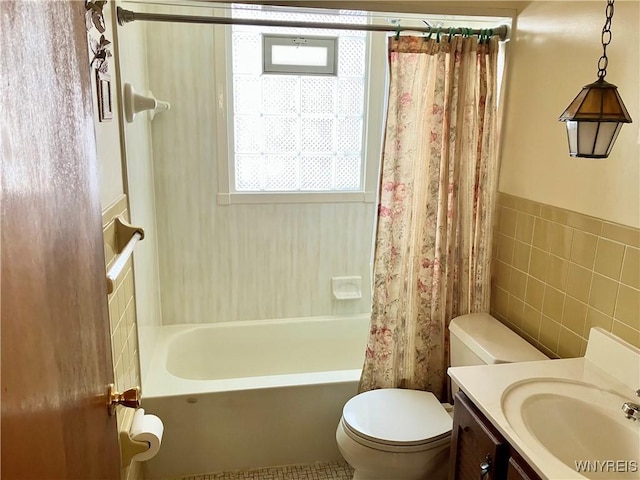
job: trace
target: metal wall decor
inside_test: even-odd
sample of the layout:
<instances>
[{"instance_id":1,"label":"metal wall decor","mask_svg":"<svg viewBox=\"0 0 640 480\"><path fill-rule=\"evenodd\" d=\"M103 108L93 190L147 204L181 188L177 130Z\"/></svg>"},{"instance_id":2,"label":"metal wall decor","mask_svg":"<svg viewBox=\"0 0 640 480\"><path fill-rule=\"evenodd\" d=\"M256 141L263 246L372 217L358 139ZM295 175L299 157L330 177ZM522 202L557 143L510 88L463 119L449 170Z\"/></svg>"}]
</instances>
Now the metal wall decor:
<instances>
[{"instance_id":1,"label":"metal wall decor","mask_svg":"<svg viewBox=\"0 0 640 480\"><path fill-rule=\"evenodd\" d=\"M110 48L111 42L104 35L106 28L103 10L108 0L86 0L85 5L85 19L88 36L89 47L92 54L90 68L94 69L96 73L96 82L98 113L99 122L110 121L113 116L112 109L111 86L111 79L109 73L109 59L112 55ZM99 38L95 33L99 34Z\"/></svg>"}]
</instances>

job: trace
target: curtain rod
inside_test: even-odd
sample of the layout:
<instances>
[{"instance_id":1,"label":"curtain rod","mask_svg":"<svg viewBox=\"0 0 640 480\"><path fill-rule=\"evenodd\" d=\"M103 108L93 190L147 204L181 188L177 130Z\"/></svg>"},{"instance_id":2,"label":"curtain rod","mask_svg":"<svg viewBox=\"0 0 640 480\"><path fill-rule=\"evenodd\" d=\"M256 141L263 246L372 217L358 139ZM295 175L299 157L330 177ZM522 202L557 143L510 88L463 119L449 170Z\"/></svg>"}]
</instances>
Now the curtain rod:
<instances>
[{"instance_id":1,"label":"curtain rod","mask_svg":"<svg viewBox=\"0 0 640 480\"><path fill-rule=\"evenodd\" d=\"M327 23L299 22L234 18L209 16L199 16L164 14L136 12L117 7L117 19L119 26L135 21L147 21L208 24L241 25L276 27L309 28L339 30L351 30L385 32L401 32L406 31L426 33L436 33L445 34L454 33L478 35L482 34L491 36L496 34L502 40L507 39L508 29L507 25L500 25L491 29L470 29L462 27L440 28L403 27L399 26L395 28L383 25L361 24Z\"/></svg>"}]
</instances>

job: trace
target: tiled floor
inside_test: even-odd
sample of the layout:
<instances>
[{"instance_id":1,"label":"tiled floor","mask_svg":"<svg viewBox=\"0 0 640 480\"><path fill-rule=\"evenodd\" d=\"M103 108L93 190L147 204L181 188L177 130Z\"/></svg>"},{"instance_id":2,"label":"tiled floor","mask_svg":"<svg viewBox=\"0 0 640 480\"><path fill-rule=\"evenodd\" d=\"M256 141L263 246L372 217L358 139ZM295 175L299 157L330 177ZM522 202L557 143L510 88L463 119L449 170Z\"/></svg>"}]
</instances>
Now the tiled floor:
<instances>
[{"instance_id":1,"label":"tiled floor","mask_svg":"<svg viewBox=\"0 0 640 480\"><path fill-rule=\"evenodd\" d=\"M325 463L318 463L307 465L298 465L279 467L273 467L254 470L216 473L186 477L177 480L351 480L353 476L353 469L345 462L329 462Z\"/></svg>"}]
</instances>

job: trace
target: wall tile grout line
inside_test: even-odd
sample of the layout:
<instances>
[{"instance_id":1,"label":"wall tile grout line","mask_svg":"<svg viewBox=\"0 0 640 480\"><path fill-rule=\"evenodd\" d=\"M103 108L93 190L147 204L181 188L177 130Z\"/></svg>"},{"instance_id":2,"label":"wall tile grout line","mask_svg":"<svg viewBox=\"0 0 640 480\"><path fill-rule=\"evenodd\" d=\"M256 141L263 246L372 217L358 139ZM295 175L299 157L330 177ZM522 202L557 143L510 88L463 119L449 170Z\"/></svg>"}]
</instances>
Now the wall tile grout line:
<instances>
[{"instance_id":1,"label":"wall tile grout line","mask_svg":"<svg viewBox=\"0 0 640 480\"><path fill-rule=\"evenodd\" d=\"M549 355L562 357L583 355L590 326L601 326L633 344L640 344L640 325L634 312L640 297L639 264L640 230L521 198L499 193L497 221L494 230L496 244L492 250L493 256L492 300L491 311L504 323Z\"/></svg>"}]
</instances>

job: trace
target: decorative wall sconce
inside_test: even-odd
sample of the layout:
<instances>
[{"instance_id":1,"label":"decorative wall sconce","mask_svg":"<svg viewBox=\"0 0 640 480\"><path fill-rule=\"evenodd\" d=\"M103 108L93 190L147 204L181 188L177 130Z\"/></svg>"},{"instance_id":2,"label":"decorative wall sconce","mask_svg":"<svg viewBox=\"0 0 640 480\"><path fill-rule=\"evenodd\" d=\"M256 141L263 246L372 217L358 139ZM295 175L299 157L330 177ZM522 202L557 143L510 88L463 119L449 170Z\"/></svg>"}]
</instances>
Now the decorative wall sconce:
<instances>
[{"instance_id":1,"label":"decorative wall sconce","mask_svg":"<svg viewBox=\"0 0 640 480\"><path fill-rule=\"evenodd\" d=\"M606 49L612 40L611 25L614 10L614 0L607 0L606 19L601 38L603 49L603 53L598 62L598 80L585 86L558 119L566 123L570 155L574 157L597 158L607 158L617 137L623 123L631 123L632 121L617 90L616 86L604 80L608 63Z\"/></svg>"}]
</instances>

